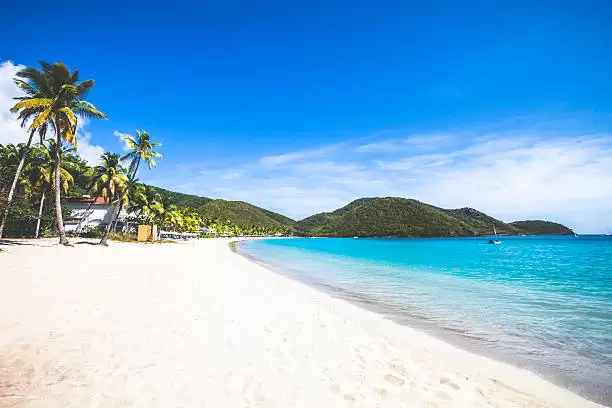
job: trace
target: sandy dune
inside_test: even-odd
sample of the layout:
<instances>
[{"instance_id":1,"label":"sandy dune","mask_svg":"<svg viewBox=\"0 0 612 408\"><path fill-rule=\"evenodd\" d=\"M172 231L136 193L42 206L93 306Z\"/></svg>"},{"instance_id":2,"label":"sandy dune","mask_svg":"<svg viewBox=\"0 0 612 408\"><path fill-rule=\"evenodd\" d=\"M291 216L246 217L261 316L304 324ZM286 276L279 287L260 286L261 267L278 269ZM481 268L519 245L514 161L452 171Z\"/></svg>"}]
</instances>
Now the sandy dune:
<instances>
[{"instance_id":1,"label":"sandy dune","mask_svg":"<svg viewBox=\"0 0 612 408\"><path fill-rule=\"evenodd\" d=\"M317 407L593 407L598 406L522 370L467 353L410 328L404 327L280 276L229 251L226 240L207 240L194 244L141 245L112 243L110 248L86 245L66 249L41 240L33 245L4 246L0 258L0 407Z\"/></svg>"}]
</instances>

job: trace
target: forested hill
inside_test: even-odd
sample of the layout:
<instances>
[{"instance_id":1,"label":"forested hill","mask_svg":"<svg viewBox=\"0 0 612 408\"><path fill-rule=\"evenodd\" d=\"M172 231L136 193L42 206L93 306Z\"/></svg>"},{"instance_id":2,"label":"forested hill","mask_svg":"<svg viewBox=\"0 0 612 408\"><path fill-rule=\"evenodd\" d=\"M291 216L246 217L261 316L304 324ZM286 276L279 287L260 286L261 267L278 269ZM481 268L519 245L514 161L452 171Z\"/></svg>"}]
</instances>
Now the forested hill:
<instances>
[{"instance_id":1,"label":"forested hill","mask_svg":"<svg viewBox=\"0 0 612 408\"><path fill-rule=\"evenodd\" d=\"M218 220L224 221L229 220L233 224L241 227L254 226L270 228L290 229L295 223L295 221L282 215L253 205L242 201L230 201L218 199L212 200L204 205L197 208L197 211L203 219Z\"/></svg>"},{"instance_id":2,"label":"forested hill","mask_svg":"<svg viewBox=\"0 0 612 408\"><path fill-rule=\"evenodd\" d=\"M487 235L492 234L493 225L495 225L498 233L502 235L519 235L524 233L520 228L492 217L475 209L466 207L466 208L446 210L447 209L441 209L441 210L454 217L464 222L474 229L478 235Z\"/></svg>"},{"instance_id":3,"label":"forested hill","mask_svg":"<svg viewBox=\"0 0 612 408\"><path fill-rule=\"evenodd\" d=\"M210 202L214 199L194 195L181 193L168 190L159 187L151 186L145 186L154 191L161 196L163 200L169 204L177 206L181 208L197 208Z\"/></svg>"},{"instance_id":4,"label":"forested hill","mask_svg":"<svg viewBox=\"0 0 612 408\"><path fill-rule=\"evenodd\" d=\"M364 198L353 201L346 206L329 213L319 213L297 222L296 227L297 233L304 236L352 237L350 236L371 237L391 236L396 237L443 237L491 235L494 223L500 235L571 234L571 230L564 226L544 221L534 221L506 223L472 208L444 209L415 200L396 197L386 197L384 198Z\"/></svg>"},{"instance_id":5,"label":"forested hill","mask_svg":"<svg viewBox=\"0 0 612 408\"><path fill-rule=\"evenodd\" d=\"M510 225L514 226L528 235L573 235L574 231L567 227L561 224L548 221L536 220L529 220L525 221L516 221L511 223Z\"/></svg>"},{"instance_id":6,"label":"forested hill","mask_svg":"<svg viewBox=\"0 0 612 408\"><path fill-rule=\"evenodd\" d=\"M316 214L297 222L285 216L242 201L232 201L203 197L170 191L161 188L148 186L159 194L165 202L182 208L189 207L194 208L203 219L226 221L241 227L256 226L296 231L298 235L309 236L350 237L354 236L367 237L392 236L397 237L442 237L491 235L494 223L499 235L566 235L573 234L572 230L560 224L540 220L522 221L507 223L472 208L444 209L412 199L394 197L357 199L347 205L332 212Z\"/></svg>"},{"instance_id":7,"label":"forested hill","mask_svg":"<svg viewBox=\"0 0 612 408\"><path fill-rule=\"evenodd\" d=\"M181 208L194 208L203 219L211 221L216 220L224 222L229 221L233 224L243 228L253 226L268 228L278 228L284 230L290 229L296 222L290 218L285 216L256 206L242 201L231 201L219 199L215 199L176 192L152 186L146 186L161 196L162 201L170 205L175 205Z\"/></svg>"}]
</instances>

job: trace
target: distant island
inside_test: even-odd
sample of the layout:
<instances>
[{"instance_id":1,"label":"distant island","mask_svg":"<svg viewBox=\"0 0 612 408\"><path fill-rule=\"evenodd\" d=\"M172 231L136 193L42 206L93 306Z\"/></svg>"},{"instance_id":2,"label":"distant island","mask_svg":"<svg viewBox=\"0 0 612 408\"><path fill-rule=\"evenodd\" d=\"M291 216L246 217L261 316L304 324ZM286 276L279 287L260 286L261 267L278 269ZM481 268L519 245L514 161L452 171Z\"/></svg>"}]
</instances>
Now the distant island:
<instances>
[{"instance_id":1,"label":"distant island","mask_svg":"<svg viewBox=\"0 0 612 408\"><path fill-rule=\"evenodd\" d=\"M297 221L285 216L245 202L215 199L174 192L154 187L166 200L180 207L195 207L200 215L204 218L229 220L233 224L243 227L254 225L279 228L300 236L345 237L456 237L491 235L494 223L499 235L574 235L570 228L557 223L539 220L519 221L507 223L471 208L444 209L412 199L393 197L360 198L343 207L332 212L319 213Z\"/></svg>"}]
</instances>

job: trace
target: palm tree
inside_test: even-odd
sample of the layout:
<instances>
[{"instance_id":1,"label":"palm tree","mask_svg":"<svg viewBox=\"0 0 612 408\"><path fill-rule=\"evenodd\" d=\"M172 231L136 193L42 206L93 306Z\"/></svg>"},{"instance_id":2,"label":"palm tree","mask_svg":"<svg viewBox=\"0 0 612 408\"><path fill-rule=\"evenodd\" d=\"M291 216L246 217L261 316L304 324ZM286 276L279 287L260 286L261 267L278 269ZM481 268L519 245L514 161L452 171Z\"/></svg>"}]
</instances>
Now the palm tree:
<instances>
[{"instance_id":1,"label":"palm tree","mask_svg":"<svg viewBox=\"0 0 612 408\"><path fill-rule=\"evenodd\" d=\"M14 81L18 88L25 93L25 96L16 97L17 100L26 101L43 98L49 96L49 89L46 85L47 80L44 73L32 67L28 67L18 72ZM39 132L41 144L47 131L46 125L37 128L29 130L29 137L21 153L19 162L15 170L12 184L9 190L6 207L0 225L0 240L2 237L9 211L10 205L13 199L16 187L30 149L33 137L36 131ZM21 122L21 126L24 128L28 121L34 117L40 112L41 108L36 106L22 109L18 117Z\"/></svg>"},{"instance_id":2,"label":"palm tree","mask_svg":"<svg viewBox=\"0 0 612 408\"><path fill-rule=\"evenodd\" d=\"M138 225L143 218L143 211L146 218L149 213L149 203L147 199L146 190L145 185L137 183L137 180L133 180L133 184L129 184L127 193L128 197L127 204L127 214L135 214L135 216L131 217L131 221L135 221ZM126 224L126 229L129 231L130 220L128 220ZM115 227L116 229L116 222Z\"/></svg>"},{"instance_id":3,"label":"palm tree","mask_svg":"<svg viewBox=\"0 0 612 408\"><path fill-rule=\"evenodd\" d=\"M145 131L137 131L137 137L126 136L124 139L131 150L121 158L122 161L126 160L130 160L128 175L130 185L134 183L141 161L144 160L147 164L149 169L151 169L157 165L155 158L162 158L161 154L154 151L155 147L161 146L160 142L151 142L149 134ZM125 193L117 203L117 208L113 212L118 217L122 209L125 199L127 196L127 188ZM110 230L107 232L100 242L102 244L106 244Z\"/></svg>"},{"instance_id":4,"label":"palm tree","mask_svg":"<svg viewBox=\"0 0 612 408\"><path fill-rule=\"evenodd\" d=\"M0 145L0 194L10 190L14 194L18 189L23 188L24 179L19 177L16 182L13 178L16 171L20 163L20 160L23 155L26 148L23 143L17 145L11 144L5 145L7 146ZM9 188L9 180L13 180L11 184Z\"/></svg>"},{"instance_id":5,"label":"palm tree","mask_svg":"<svg viewBox=\"0 0 612 408\"><path fill-rule=\"evenodd\" d=\"M41 198L35 234L35 238L38 238L40 227L45 196L48 191L56 188L54 177L55 169L57 163L58 151L57 153L58 145L54 140L48 140L46 145L42 145L32 150L32 157L31 161L28 165L28 176L33 186L38 187L41 191ZM72 167L73 162L63 159L60 163L61 167L60 172L61 183L60 185L62 190L67 191L69 186L74 183L74 179L72 175L69 171ZM59 146L59 156L63 158L69 156L74 152L74 148L66 146Z\"/></svg>"},{"instance_id":6,"label":"palm tree","mask_svg":"<svg viewBox=\"0 0 612 408\"><path fill-rule=\"evenodd\" d=\"M27 68L23 71L30 76L20 75L30 81L22 81L17 84L26 92L27 96L19 98L21 101L12 108L11 112L18 112L23 124L29 119L33 119L29 129L31 136L37 131L43 138L48 128L54 129L56 145L61 145L63 141L67 141L77 148L76 134L78 126L78 121L77 117L106 119L106 116L93 105L84 99L94 86L94 80L79 81L79 70L72 72L61 61L51 65L44 62L39 62L43 70L42 73L34 68ZM55 188L55 203L60 244L69 245L64 229L61 211L61 197L60 188ZM58 164L55 168L55 185L61 185L61 162L60 149L57 149L56 159Z\"/></svg>"},{"instance_id":7,"label":"palm tree","mask_svg":"<svg viewBox=\"0 0 612 408\"><path fill-rule=\"evenodd\" d=\"M125 173L125 169L120 165L120 158L117 154L106 152L101 157L101 164L94 169L94 175L93 190L98 192L99 196L107 197L110 201L123 199L129 180ZM107 225L105 234L100 244L105 245L108 237L114 216L115 208L113 208Z\"/></svg>"},{"instance_id":8,"label":"palm tree","mask_svg":"<svg viewBox=\"0 0 612 408\"><path fill-rule=\"evenodd\" d=\"M149 134L145 131L140 131L136 130L137 134L136 138L129 136L124 137L124 139L131 150L121 158L121 161L130 159L129 172L130 178L134 179L138 171L141 160L145 160L150 170L157 165L155 158L162 158L163 156L159 153L152 150L156 147L161 146L161 143L157 142L151 142Z\"/></svg>"}]
</instances>

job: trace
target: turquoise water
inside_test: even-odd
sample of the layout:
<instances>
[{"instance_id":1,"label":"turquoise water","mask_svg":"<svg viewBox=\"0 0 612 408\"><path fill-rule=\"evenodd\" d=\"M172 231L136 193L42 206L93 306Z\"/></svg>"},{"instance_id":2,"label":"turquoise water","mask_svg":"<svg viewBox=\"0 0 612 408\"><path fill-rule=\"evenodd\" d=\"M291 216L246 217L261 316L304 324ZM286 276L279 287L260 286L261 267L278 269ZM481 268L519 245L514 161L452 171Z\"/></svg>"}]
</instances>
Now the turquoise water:
<instances>
[{"instance_id":1,"label":"turquoise water","mask_svg":"<svg viewBox=\"0 0 612 408\"><path fill-rule=\"evenodd\" d=\"M486 238L417 239L293 239L247 241L238 246L240 253L260 261L283 273L382 314L400 323L420 328L460 346L528 369L593 400L612 406L612 237L582 236L578 237L504 237L502 245L489 245Z\"/></svg>"}]
</instances>

